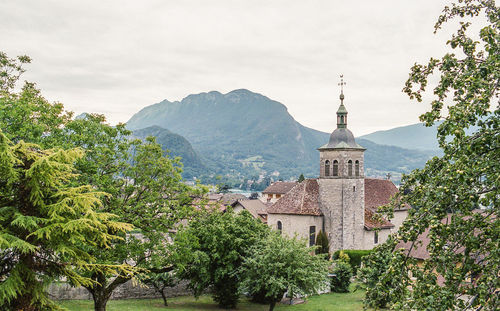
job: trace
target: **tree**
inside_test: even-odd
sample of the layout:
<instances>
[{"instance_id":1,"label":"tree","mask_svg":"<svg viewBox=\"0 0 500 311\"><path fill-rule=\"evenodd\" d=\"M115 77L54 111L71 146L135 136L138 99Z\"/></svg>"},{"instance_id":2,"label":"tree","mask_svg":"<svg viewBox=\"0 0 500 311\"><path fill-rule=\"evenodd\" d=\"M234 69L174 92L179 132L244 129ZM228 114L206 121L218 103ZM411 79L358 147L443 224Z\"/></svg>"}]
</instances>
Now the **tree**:
<instances>
[{"instance_id":1,"label":"tree","mask_svg":"<svg viewBox=\"0 0 500 311\"><path fill-rule=\"evenodd\" d=\"M34 83L25 82L19 93L14 92L14 88L21 74L25 71L22 66L32 60L27 56L20 56L16 59L11 59L4 53L0 51L0 128L7 137L14 143L24 140L26 142L35 143L44 148L49 148L56 147L57 143L54 139L54 134L60 132L62 128L72 117L72 113L65 111L63 105L59 103L49 103L41 94Z\"/></svg>"},{"instance_id":2,"label":"tree","mask_svg":"<svg viewBox=\"0 0 500 311\"><path fill-rule=\"evenodd\" d=\"M243 278L241 286L244 290L252 294L257 294L263 296L263 301L268 303L271 311L287 291L289 296L314 294L323 289L328 282L328 262L322 255L311 255L311 249L304 242L295 238L291 239L284 237L276 232L270 232L265 238L253 247L250 254L244 260L241 270L241 274Z\"/></svg>"},{"instance_id":3,"label":"tree","mask_svg":"<svg viewBox=\"0 0 500 311\"><path fill-rule=\"evenodd\" d=\"M498 275L500 257L499 192L500 178L500 107L498 103L500 79L500 55L499 50L500 10L492 0L460 0L445 8L434 27L437 32L449 20L459 19L459 28L447 43L457 53L448 53L439 59L431 58L427 65L414 64L404 90L411 98L421 102L433 74L439 75L439 80L433 89L434 99L431 103L431 110L419 118L429 126L442 119L438 128L437 137L444 154L428 161L425 167L404 177L400 193L405 193L392 205L408 204L412 206L408 217L399 230L397 240L390 242L394 248L398 240L408 244L408 249L413 250L419 246L419 239L425 233L430 242L426 250L430 257L419 265L409 252L395 248L386 272L401 281L390 290L392 307L399 310L440 310L467 309L481 305L486 310L496 310L500 306L496 292L500 286ZM480 24L479 35L471 34L472 22ZM381 281L379 291L389 290Z\"/></svg>"},{"instance_id":4,"label":"tree","mask_svg":"<svg viewBox=\"0 0 500 311\"><path fill-rule=\"evenodd\" d=\"M44 150L37 145L20 142L14 146L0 130L0 305L2 310L45 310L58 309L45 292L47 284L57 277L65 277L73 285L93 286L94 281L77 272L77 269L99 271L114 270L130 274L131 270L126 264L120 265L95 264L95 257L88 253L88 247L97 246L107 250L114 241L120 239L119 235L132 228L131 225L115 221L113 214L95 211L101 205L100 197L106 194L94 190L91 186L70 186L75 177L73 163L83 156L83 151L79 149L62 150L58 149Z\"/></svg>"},{"instance_id":5,"label":"tree","mask_svg":"<svg viewBox=\"0 0 500 311\"><path fill-rule=\"evenodd\" d=\"M316 238L316 242L314 243L318 246L317 247L315 251L316 254L329 254L329 242L328 237L324 231L320 230Z\"/></svg>"},{"instance_id":6,"label":"tree","mask_svg":"<svg viewBox=\"0 0 500 311\"><path fill-rule=\"evenodd\" d=\"M388 237L391 241L380 245L375 248L373 252L363 257L362 261L362 265L358 270L356 277L359 282L355 285L359 288L362 288L366 290L364 302L365 307L372 308L376 310L386 308L390 302L391 290L389 289L397 288L402 281L389 273L388 268L389 267L394 249L394 243L391 242L393 238L392 236ZM387 290L381 290L382 288Z\"/></svg>"},{"instance_id":7,"label":"tree","mask_svg":"<svg viewBox=\"0 0 500 311\"><path fill-rule=\"evenodd\" d=\"M157 292L161 295L164 303L164 306L168 306L167 297L165 291L167 288L172 287L178 284L178 280L172 271L166 272L160 272L158 273L150 270L140 275L139 278L141 282L147 285L152 286L155 290Z\"/></svg>"},{"instance_id":8,"label":"tree","mask_svg":"<svg viewBox=\"0 0 500 311\"><path fill-rule=\"evenodd\" d=\"M95 188L110 194L103 202L102 211L117 213L120 220L134 225L136 230L124 240L113 244L113 248L104 252L97 246L92 251L98 261L117 264L129 263L139 270L163 273L172 270L168 240L173 229L182 220L187 218L193 209L191 202L194 197L201 195L203 189L189 187L181 181L182 165L178 158L171 159L164 155L160 145L156 143L154 138L150 137L144 142L129 139L129 132L122 123L113 127L105 123L104 115L89 114L84 117L72 121L67 124L61 134L65 147L81 147L87 150L86 156L78 161L76 167L79 171L79 182L92 184ZM90 271L89 276L96 282L91 286L85 286L94 298L95 310L105 310L108 299L117 287L133 278L136 274L124 273L117 271Z\"/></svg>"},{"instance_id":9,"label":"tree","mask_svg":"<svg viewBox=\"0 0 500 311\"><path fill-rule=\"evenodd\" d=\"M297 182L299 182L299 183L305 180L305 178L303 174L301 174L298 179Z\"/></svg>"},{"instance_id":10,"label":"tree","mask_svg":"<svg viewBox=\"0 0 500 311\"><path fill-rule=\"evenodd\" d=\"M177 257L178 277L189 280L189 286L197 297L209 287L212 291L213 298L222 308L234 308L238 301L240 294L239 288L241 277L239 270L243 261L249 254L251 247L260 241L269 229L266 225L254 218L246 210L236 215L230 210L223 213L217 210L203 211L189 223L189 226L180 231L175 238L175 249L174 253Z\"/></svg>"}]
</instances>

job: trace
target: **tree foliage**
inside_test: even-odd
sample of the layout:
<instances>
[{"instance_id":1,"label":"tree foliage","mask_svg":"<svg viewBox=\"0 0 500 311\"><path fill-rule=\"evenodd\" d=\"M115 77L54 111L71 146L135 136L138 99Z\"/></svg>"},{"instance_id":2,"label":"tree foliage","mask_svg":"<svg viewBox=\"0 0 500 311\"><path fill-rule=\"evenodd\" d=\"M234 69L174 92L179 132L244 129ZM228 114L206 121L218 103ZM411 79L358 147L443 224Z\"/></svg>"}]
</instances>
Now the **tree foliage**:
<instances>
[{"instance_id":1,"label":"tree foliage","mask_svg":"<svg viewBox=\"0 0 500 311\"><path fill-rule=\"evenodd\" d=\"M63 276L73 285L92 286L95 282L74 270L117 271L130 274L131 270L127 265L104 265L95 263L95 257L88 253L88 248L95 246L106 250L119 238L119 234L131 229L131 225L115 221L114 214L97 211L104 193L95 191L91 186L70 186L71 182L76 178L73 163L84 155L82 149L59 150L61 149L45 150L36 145L21 141L14 146L0 130L0 305L2 310L48 310L57 308L51 301L45 291L45 286L55 278Z\"/></svg>"},{"instance_id":2,"label":"tree foliage","mask_svg":"<svg viewBox=\"0 0 500 311\"><path fill-rule=\"evenodd\" d=\"M396 247L386 272L401 281L391 291L392 308L400 310L441 310L464 309L481 305L486 310L497 310L500 304L496 292L500 286L498 275L500 256L499 195L500 175L500 112L499 108L500 62L499 44L500 34L500 10L493 0L460 0L445 8L435 25L436 32L449 20L459 20L459 28L447 43L453 51L438 59L432 58L427 65L416 64L412 68L404 90L411 97L421 102L434 74L439 76L439 80L433 89L434 99L431 103L431 110L419 118L429 126L440 120L444 121L438 127L438 140L444 155L430 160L423 169L416 170L403 179L402 193L406 193L393 205L408 204L412 206L407 219L399 230L398 239L406 243L412 251L420 246L418 241L425 232L430 241L427 250L429 257L418 266L416 259ZM470 32L472 22L480 24L479 35ZM387 283L381 282L378 291L388 290ZM393 241L393 247L399 241Z\"/></svg>"},{"instance_id":3,"label":"tree foliage","mask_svg":"<svg viewBox=\"0 0 500 311\"><path fill-rule=\"evenodd\" d=\"M235 308L240 295L240 286L241 274L239 270L243 261L250 253L250 249L263 238L269 229L266 225L254 218L246 210L236 215L229 210L224 213L217 211L204 211L190 221L189 226L180 231L175 238L175 253L178 259L176 261L179 273L179 277L190 281L189 286L193 291L195 296L199 296L204 290L211 288L213 299L223 308Z\"/></svg>"},{"instance_id":4,"label":"tree foliage","mask_svg":"<svg viewBox=\"0 0 500 311\"><path fill-rule=\"evenodd\" d=\"M123 240L114 244L113 249L103 252L98 246L92 250L99 262L122 263L129 263L137 268L163 273L172 269L168 247L169 236L175 225L189 216L192 209L191 200L203 192L202 188L192 188L182 182L182 166L178 158L172 159L165 155L160 145L151 137L143 141L129 139L130 133L122 123L113 127L107 124L103 115L88 114L83 117L72 121L67 124L61 134L67 147L81 147L87 150L86 156L78 161L76 166L80 173L78 182L92 184L95 188L110 194L103 202L101 210L116 213L121 221L133 224L137 230ZM108 299L117 287L133 278L135 274L107 273L100 271L92 271L89 276L99 284L86 287L94 298L96 310L104 310Z\"/></svg>"},{"instance_id":5,"label":"tree foliage","mask_svg":"<svg viewBox=\"0 0 500 311\"><path fill-rule=\"evenodd\" d=\"M275 304L280 301L286 291L291 298L297 295L307 295L314 294L320 291L324 285L328 283L327 276L328 272L327 268L329 263L325 260L324 256L311 254L311 248L307 247L304 242L295 238L291 239L285 237L275 232L270 232L265 238L253 247L249 256L245 258L241 271L243 278L242 286L243 290L253 295L257 294L263 297L263 302L269 303L270 307L270 311L274 309Z\"/></svg>"},{"instance_id":6,"label":"tree foliage","mask_svg":"<svg viewBox=\"0 0 500 311\"><path fill-rule=\"evenodd\" d=\"M0 128L3 132L12 142L16 143L22 140L31 143L35 143L44 148L50 148L58 145L54 139L54 134L60 132L62 127L70 120L73 114L65 111L63 105L59 103L50 103L42 96L40 91L34 83L26 82L24 84L19 92L15 92L14 88L21 74L25 71L22 66L30 62L30 58L26 56L20 56L16 59L11 59L4 53L0 51Z\"/></svg>"},{"instance_id":7,"label":"tree foliage","mask_svg":"<svg viewBox=\"0 0 500 311\"><path fill-rule=\"evenodd\" d=\"M316 238L315 245L318 247L315 249L315 253L318 254L325 254L329 255L329 242L327 234L321 230L320 230Z\"/></svg>"},{"instance_id":8,"label":"tree foliage","mask_svg":"<svg viewBox=\"0 0 500 311\"><path fill-rule=\"evenodd\" d=\"M355 285L366 290L364 302L365 307L372 308L376 310L386 308L390 302L391 293L394 288L397 288L401 280L393 276L387 268L389 267L394 249L394 244L390 241L376 247L373 252L363 257L362 261L362 265L358 270L356 278L359 282Z\"/></svg>"}]
</instances>

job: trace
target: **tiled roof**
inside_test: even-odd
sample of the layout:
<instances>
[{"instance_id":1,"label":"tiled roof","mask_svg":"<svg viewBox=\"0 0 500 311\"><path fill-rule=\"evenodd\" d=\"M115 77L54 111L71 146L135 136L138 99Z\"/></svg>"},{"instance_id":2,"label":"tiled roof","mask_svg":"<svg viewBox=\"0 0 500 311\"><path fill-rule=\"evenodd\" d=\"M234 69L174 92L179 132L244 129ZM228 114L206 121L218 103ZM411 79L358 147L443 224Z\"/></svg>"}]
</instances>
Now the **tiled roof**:
<instances>
[{"instance_id":1,"label":"tiled roof","mask_svg":"<svg viewBox=\"0 0 500 311\"><path fill-rule=\"evenodd\" d=\"M262 193L265 194L271 193L274 194L285 194L291 190L294 186L298 184L297 182L287 182L279 181L281 182L276 182L267 187Z\"/></svg>"},{"instance_id":2,"label":"tiled roof","mask_svg":"<svg viewBox=\"0 0 500 311\"><path fill-rule=\"evenodd\" d=\"M380 229L387 229L395 227L392 223L378 215L377 214L374 210L365 206L365 225L364 225L367 230Z\"/></svg>"},{"instance_id":3,"label":"tiled roof","mask_svg":"<svg viewBox=\"0 0 500 311\"><path fill-rule=\"evenodd\" d=\"M376 209L378 207L389 203L392 196L399 192L397 188L390 180L367 178L366 177L364 181L365 185L365 208L372 208Z\"/></svg>"},{"instance_id":4,"label":"tiled roof","mask_svg":"<svg viewBox=\"0 0 500 311\"><path fill-rule=\"evenodd\" d=\"M376 215L376 209L380 206L390 203L391 197L398 193L398 189L390 180L367 178L364 179L365 186L365 228L369 230L377 229L387 229L395 226L387 220L381 217Z\"/></svg>"},{"instance_id":5,"label":"tiled roof","mask_svg":"<svg viewBox=\"0 0 500 311\"><path fill-rule=\"evenodd\" d=\"M239 200L233 203L232 206L234 207L238 205L239 204L240 205L252 215L253 217L258 218L267 219L267 206L259 200L257 199L253 200L247 199L242 199L244 200Z\"/></svg>"},{"instance_id":6,"label":"tiled roof","mask_svg":"<svg viewBox=\"0 0 500 311\"><path fill-rule=\"evenodd\" d=\"M295 187L294 187L279 200L270 207L268 209L268 214L287 214L306 215L321 216L322 214L319 205L319 186L316 179L307 179L300 183L297 183Z\"/></svg>"},{"instance_id":7,"label":"tiled roof","mask_svg":"<svg viewBox=\"0 0 500 311\"><path fill-rule=\"evenodd\" d=\"M220 200L221 203L225 205L230 205L239 200L247 199L247 197L242 194L234 193L225 193L227 194L223 194Z\"/></svg>"}]
</instances>

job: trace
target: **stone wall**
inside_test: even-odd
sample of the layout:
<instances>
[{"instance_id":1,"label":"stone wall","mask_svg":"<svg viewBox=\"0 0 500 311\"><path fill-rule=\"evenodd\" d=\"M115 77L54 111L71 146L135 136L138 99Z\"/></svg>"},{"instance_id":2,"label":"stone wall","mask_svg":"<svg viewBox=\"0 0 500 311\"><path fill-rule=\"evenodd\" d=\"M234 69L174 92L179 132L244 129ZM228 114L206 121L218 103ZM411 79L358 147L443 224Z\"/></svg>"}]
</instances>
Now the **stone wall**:
<instances>
[{"instance_id":1,"label":"stone wall","mask_svg":"<svg viewBox=\"0 0 500 311\"><path fill-rule=\"evenodd\" d=\"M154 291L154 289L133 281L128 281L117 288L112 294L111 299L142 299L161 298L160 294ZM50 285L48 289L49 294L52 298L57 300L92 299L91 295L85 288L81 287L76 288L72 287L66 283L58 282ZM193 294L187 289L187 281L181 281L179 284L166 290L165 291L167 297L173 297Z\"/></svg>"}]
</instances>

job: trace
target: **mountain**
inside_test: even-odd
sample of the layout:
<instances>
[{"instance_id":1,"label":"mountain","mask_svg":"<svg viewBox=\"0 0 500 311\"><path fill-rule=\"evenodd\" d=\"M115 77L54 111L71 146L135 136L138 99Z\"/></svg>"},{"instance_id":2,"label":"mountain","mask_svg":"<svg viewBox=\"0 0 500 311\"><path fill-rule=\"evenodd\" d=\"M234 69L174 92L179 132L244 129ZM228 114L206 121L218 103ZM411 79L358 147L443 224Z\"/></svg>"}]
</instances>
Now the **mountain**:
<instances>
[{"instance_id":1,"label":"mountain","mask_svg":"<svg viewBox=\"0 0 500 311\"><path fill-rule=\"evenodd\" d=\"M288 112L284 105L265 96L242 89L223 94L215 91L187 96L181 101L172 102L165 100L159 103L146 107L134 115L126 124L129 129L135 130L152 126L157 126L167 129L185 137L199 154L208 172L240 178L248 178L262 174L269 175L273 174L285 179L298 177L301 173L312 177L318 175L319 147L328 142L329 134L305 127L296 121ZM361 138L358 142L367 149L365 153L365 169L370 176L384 176L389 172L395 177L416 167L421 167L429 157L429 153L392 146L383 146Z\"/></svg>"},{"instance_id":2,"label":"mountain","mask_svg":"<svg viewBox=\"0 0 500 311\"><path fill-rule=\"evenodd\" d=\"M303 126L294 120L285 106L262 95L245 90L237 90L224 94L213 92L190 95L179 102L170 102L166 100L143 109L132 117L127 123L127 127L132 130L157 125L177 133L188 139L206 162L209 167L220 174L240 172L244 175L253 175L265 172L270 173L278 170L284 178L301 175L300 173L312 173L319 156L316 148L325 143L326 134Z\"/></svg>"},{"instance_id":3,"label":"mountain","mask_svg":"<svg viewBox=\"0 0 500 311\"><path fill-rule=\"evenodd\" d=\"M152 126L133 131L133 137L144 140L147 136L155 136L158 143L162 145L162 150L169 150L169 157L181 157L181 160L184 166L183 171L183 176L189 179L194 176L198 176L204 173L206 169L199 156L190 143L182 136L165 129L158 126Z\"/></svg>"},{"instance_id":4,"label":"mountain","mask_svg":"<svg viewBox=\"0 0 500 311\"><path fill-rule=\"evenodd\" d=\"M437 128L441 122L439 122L430 127L425 127L423 123L419 123L406 126L398 127L389 130L379 131L366 135L361 136L358 138L366 139L378 144L385 145L390 145L408 149L431 150L438 150L439 148L436 136L437 132Z\"/></svg>"}]
</instances>

